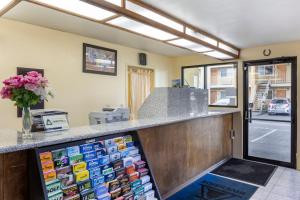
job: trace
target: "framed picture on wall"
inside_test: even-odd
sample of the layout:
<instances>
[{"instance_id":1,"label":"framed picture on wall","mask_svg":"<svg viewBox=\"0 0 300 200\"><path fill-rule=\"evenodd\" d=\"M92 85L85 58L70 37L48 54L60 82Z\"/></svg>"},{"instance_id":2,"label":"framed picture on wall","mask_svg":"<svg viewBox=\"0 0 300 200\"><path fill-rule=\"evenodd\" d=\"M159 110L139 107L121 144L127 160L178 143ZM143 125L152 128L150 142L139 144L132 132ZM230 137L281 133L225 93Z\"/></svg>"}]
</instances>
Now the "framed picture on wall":
<instances>
[{"instance_id":1,"label":"framed picture on wall","mask_svg":"<svg viewBox=\"0 0 300 200\"><path fill-rule=\"evenodd\" d=\"M83 72L87 73L91 73L107 75L116 76L117 74L117 50L110 49L93 45L84 43L83 46Z\"/></svg>"}]
</instances>

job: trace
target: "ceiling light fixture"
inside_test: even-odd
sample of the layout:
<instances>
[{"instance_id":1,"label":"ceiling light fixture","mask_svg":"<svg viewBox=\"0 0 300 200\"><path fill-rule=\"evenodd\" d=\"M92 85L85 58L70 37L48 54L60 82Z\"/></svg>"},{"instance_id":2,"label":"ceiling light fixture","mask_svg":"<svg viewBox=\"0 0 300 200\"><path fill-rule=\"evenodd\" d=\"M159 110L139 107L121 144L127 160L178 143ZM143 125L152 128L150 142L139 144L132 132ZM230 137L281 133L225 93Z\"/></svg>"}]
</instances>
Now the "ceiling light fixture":
<instances>
[{"instance_id":1,"label":"ceiling light fixture","mask_svg":"<svg viewBox=\"0 0 300 200\"><path fill-rule=\"evenodd\" d=\"M15 1L13 0L1 0L0 3L0 11L4 10L6 8Z\"/></svg>"},{"instance_id":2,"label":"ceiling light fixture","mask_svg":"<svg viewBox=\"0 0 300 200\"><path fill-rule=\"evenodd\" d=\"M195 31L187 27L186 28L186 34L198 39L208 43L212 45L217 46L218 43L217 40L214 39L202 34Z\"/></svg>"},{"instance_id":3,"label":"ceiling light fixture","mask_svg":"<svg viewBox=\"0 0 300 200\"><path fill-rule=\"evenodd\" d=\"M82 1L78 0L31 0L34 2L54 7L60 9L76 14L95 20L100 21L107 18L111 17L115 15L115 13L106 10Z\"/></svg>"},{"instance_id":4,"label":"ceiling light fixture","mask_svg":"<svg viewBox=\"0 0 300 200\"><path fill-rule=\"evenodd\" d=\"M106 22L108 24L125 29L142 35L159 40L170 40L176 38L176 36L174 35L161 30L153 27L136 21L122 16L123 17L119 17Z\"/></svg>"},{"instance_id":5,"label":"ceiling light fixture","mask_svg":"<svg viewBox=\"0 0 300 200\"><path fill-rule=\"evenodd\" d=\"M200 53L210 51L211 51L213 50L204 46L190 41L185 39L178 39L176 40L168 41L168 43L181 47L194 51Z\"/></svg>"},{"instance_id":6,"label":"ceiling light fixture","mask_svg":"<svg viewBox=\"0 0 300 200\"><path fill-rule=\"evenodd\" d=\"M122 5L122 0L104 0L106 1L113 4L121 7Z\"/></svg>"},{"instance_id":7,"label":"ceiling light fixture","mask_svg":"<svg viewBox=\"0 0 300 200\"><path fill-rule=\"evenodd\" d=\"M220 41L218 47L225 50L235 54L236 55L240 54L239 53L239 51L221 42Z\"/></svg>"},{"instance_id":8,"label":"ceiling light fixture","mask_svg":"<svg viewBox=\"0 0 300 200\"><path fill-rule=\"evenodd\" d=\"M224 53L217 51L211 51L209 52L202 53L204 54L221 60L227 60L235 58Z\"/></svg>"}]
</instances>

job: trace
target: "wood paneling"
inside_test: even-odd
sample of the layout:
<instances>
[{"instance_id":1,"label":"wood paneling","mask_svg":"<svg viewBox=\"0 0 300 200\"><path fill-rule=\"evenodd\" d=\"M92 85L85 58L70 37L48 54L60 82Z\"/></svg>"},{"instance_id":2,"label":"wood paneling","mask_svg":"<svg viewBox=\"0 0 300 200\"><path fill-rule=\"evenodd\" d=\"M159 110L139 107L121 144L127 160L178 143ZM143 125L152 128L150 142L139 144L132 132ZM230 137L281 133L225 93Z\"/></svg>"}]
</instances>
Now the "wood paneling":
<instances>
[{"instance_id":1,"label":"wood paneling","mask_svg":"<svg viewBox=\"0 0 300 200\"><path fill-rule=\"evenodd\" d=\"M231 155L231 146L230 131L232 127L232 115L224 115L215 117L201 118L184 122L169 125L146 129L138 131L144 150L157 182L160 192L163 196L196 176L213 165Z\"/></svg>"}]
</instances>

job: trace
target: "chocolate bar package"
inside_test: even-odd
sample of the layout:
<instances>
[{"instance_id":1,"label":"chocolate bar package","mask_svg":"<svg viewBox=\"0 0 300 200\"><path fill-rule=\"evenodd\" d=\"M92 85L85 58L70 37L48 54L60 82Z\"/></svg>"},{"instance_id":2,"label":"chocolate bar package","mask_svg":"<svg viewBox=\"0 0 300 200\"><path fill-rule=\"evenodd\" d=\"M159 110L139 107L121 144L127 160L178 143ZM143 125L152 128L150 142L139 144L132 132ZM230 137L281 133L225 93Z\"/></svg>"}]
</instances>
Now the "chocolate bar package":
<instances>
[{"instance_id":1,"label":"chocolate bar package","mask_svg":"<svg viewBox=\"0 0 300 200\"><path fill-rule=\"evenodd\" d=\"M113 172L114 172L114 171L112 167L102 170L102 174L105 175L109 174Z\"/></svg>"},{"instance_id":2,"label":"chocolate bar package","mask_svg":"<svg viewBox=\"0 0 300 200\"><path fill-rule=\"evenodd\" d=\"M124 167L120 168L115 170L115 175L117 179L118 177L118 179L124 176L125 174L126 176L126 172Z\"/></svg>"},{"instance_id":3,"label":"chocolate bar package","mask_svg":"<svg viewBox=\"0 0 300 200\"><path fill-rule=\"evenodd\" d=\"M141 155L140 154L136 154L131 156L133 159L134 164L136 162L141 161Z\"/></svg>"},{"instance_id":4,"label":"chocolate bar package","mask_svg":"<svg viewBox=\"0 0 300 200\"><path fill-rule=\"evenodd\" d=\"M133 163L133 158L131 157L127 157L123 158L123 165L125 168L132 165Z\"/></svg>"},{"instance_id":5,"label":"chocolate bar package","mask_svg":"<svg viewBox=\"0 0 300 200\"><path fill-rule=\"evenodd\" d=\"M127 147L124 143L120 143L119 145L118 143L118 151L126 149Z\"/></svg>"},{"instance_id":6,"label":"chocolate bar package","mask_svg":"<svg viewBox=\"0 0 300 200\"><path fill-rule=\"evenodd\" d=\"M120 160L116 160L112 162L112 165L114 169L115 170L123 167L123 160L119 159Z\"/></svg>"},{"instance_id":7,"label":"chocolate bar package","mask_svg":"<svg viewBox=\"0 0 300 200\"><path fill-rule=\"evenodd\" d=\"M42 162L46 162L54 160L52 159L52 155L51 152L44 152L39 154L40 158L41 163Z\"/></svg>"},{"instance_id":8,"label":"chocolate bar package","mask_svg":"<svg viewBox=\"0 0 300 200\"><path fill-rule=\"evenodd\" d=\"M95 143L94 144L94 150L97 151L105 147L104 145L104 141L100 141Z\"/></svg>"},{"instance_id":9,"label":"chocolate bar package","mask_svg":"<svg viewBox=\"0 0 300 200\"><path fill-rule=\"evenodd\" d=\"M100 184L102 185L99 185L94 188L94 193L95 191L96 196L100 196L105 194L108 193L108 189L105 184Z\"/></svg>"},{"instance_id":10,"label":"chocolate bar package","mask_svg":"<svg viewBox=\"0 0 300 200\"><path fill-rule=\"evenodd\" d=\"M129 192L123 195L124 199L125 200L134 200L134 196L132 191Z\"/></svg>"},{"instance_id":11,"label":"chocolate bar package","mask_svg":"<svg viewBox=\"0 0 300 200\"><path fill-rule=\"evenodd\" d=\"M64 198L64 200L80 200L80 195L78 194L75 195L67 198Z\"/></svg>"},{"instance_id":12,"label":"chocolate bar package","mask_svg":"<svg viewBox=\"0 0 300 200\"><path fill-rule=\"evenodd\" d=\"M155 199L155 194L154 190L151 190L145 193L146 200L153 200L154 197Z\"/></svg>"},{"instance_id":13,"label":"chocolate bar package","mask_svg":"<svg viewBox=\"0 0 300 200\"><path fill-rule=\"evenodd\" d=\"M134 141L133 140L131 135L127 135L123 137L124 139L125 144L126 143Z\"/></svg>"},{"instance_id":14,"label":"chocolate bar package","mask_svg":"<svg viewBox=\"0 0 300 200\"><path fill-rule=\"evenodd\" d=\"M57 176L59 179L62 178L67 174L68 174L72 173L72 169L71 166L64 166L66 167L58 168L56 170Z\"/></svg>"},{"instance_id":15,"label":"chocolate bar package","mask_svg":"<svg viewBox=\"0 0 300 200\"><path fill-rule=\"evenodd\" d=\"M121 187L128 184L129 182L129 176L127 175L125 175L119 179L119 182Z\"/></svg>"},{"instance_id":16,"label":"chocolate bar package","mask_svg":"<svg viewBox=\"0 0 300 200\"><path fill-rule=\"evenodd\" d=\"M134 165L135 163L135 168L138 169L140 169L146 167L146 162L144 161L140 161L142 160L135 162Z\"/></svg>"},{"instance_id":17,"label":"chocolate bar package","mask_svg":"<svg viewBox=\"0 0 300 200\"><path fill-rule=\"evenodd\" d=\"M107 169L112 168L112 166L110 162L109 164L103 165L100 166L100 168L101 172Z\"/></svg>"},{"instance_id":18,"label":"chocolate bar package","mask_svg":"<svg viewBox=\"0 0 300 200\"><path fill-rule=\"evenodd\" d=\"M131 165L126 167L126 172L127 174L131 174L135 172L136 172L135 167L133 164Z\"/></svg>"},{"instance_id":19,"label":"chocolate bar package","mask_svg":"<svg viewBox=\"0 0 300 200\"><path fill-rule=\"evenodd\" d=\"M61 191L61 184L59 180L57 179L54 180L46 183L46 188L48 196L48 197L53 195L59 191Z\"/></svg>"},{"instance_id":20,"label":"chocolate bar package","mask_svg":"<svg viewBox=\"0 0 300 200\"><path fill-rule=\"evenodd\" d=\"M83 171L80 172L76 173L75 174L77 184L79 182L80 182L84 181L88 179L89 179L89 171L87 170Z\"/></svg>"},{"instance_id":21,"label":"chocolate bar package","mask_svg":"<svg viewBox=\"0 0 300 200\"><path fill-rule=\"evenodd\" d=\"M66 149L59 149L57 150L53 150L52 153L53 160L55 160L65 157L67 157L67 153Z\"/></svg>"},{"instance_id":22,"label":"chocolate bar package","mask_svg":"<svg viewBox=\"0 0 300 200\"><path fill-rule=\"evenodd\" d=\"M119 150L120 155L121 153L121 158L124 158L128 156L129 154L129 150L127 149L122 149L124 150Z\"/></svg>"},{"instance_id":23,"label":"chocolate bar package","mask_svg":"<svg viewBox=\"0 0 300 200\"><path fill-rule=\"evenodd\" d=\"M81 193L81 200L95 200L96 198L96 196L93 190L94 189L90 189L90 190L85 191Z\"/></svg>"},{"instance_id":24,"label":"chocolate bar package","mask_svg":"<svg viewBox=\"0 0 300 200\"><path fill-rule=\"evenodd\" d=\"M151 185L153 184L149 182L149 183L143 185L144 189L144 192L148 192L148 191L152 190L153 185Z\"/></svg>"},{"instance_id":25,"label":"chocolate bar package","mask_svg":"<svg viewBox=\"0 0 300 200\"><path fill-rule=\"evenodd\" d=\"M99 157L99 163L100 165L104 165L109 164L110 160L109 159L109 155L107 155Z\"/></svg>"},{"instance_id":26,"label":"chocolate bar package","mask_svg":"<svg viewBox=\"0 0 300 200\"><path fill-rule=\"evenodd\" d=\"M61 168L69 165L69 161L68 157L61 157L61 158L54 160L54 164L55 168Z\"/></svg>"},{"instance_id":27,"label":"chocolate bar package","mask_svg":"<svg viewBox=\"0 0 300 200\"><path fill-rule=\"evenodd\" d=\"M70 165L72 165L76 163L82 162L83 160L83 155L81 154L76 154L78 155L74 155L69 157L69 161Z\"/></svg>"},{"instance_id":28,"label":"chocolate bar package","mask_svg":"<svg viewBox=\"0 0 300 200\"><path fill-rule=\"evenodd\" d=\"M126 145L127 148L134 147L134 142L127 142Z\"/></svg>"},{"instance_id":29,"label":"chocolate bar package","mask_svg":"<svg viewBox=\"0 0 300 200\"><path fill-rule=\"evenodd\" d=\"M92 143L88 144L80 145L80 152L82 153L91 152L89 151L94 151L94 145L95 144Z\"/></svg>"},{"instance_id":30,"label":"chocolate bar package","mask_svg":"<svg viewBox=\"0 0 300 200\"><path fill-rule=\"evenodd\" d=\"M112 200L113 199L115 199L119 197L120 195L121 197L121 188L120 188L118 189L117 189L113 191L110 192Z\"/></svg>"},{"instance_id":31,"label":"chocolate bar package","mask_svg":"<svg viewBox=\"0 0 300 200\"><path fill-rule=\"evenodd\" d=\"M101 176L91 179L92 187L95 187L104 183L104 176Z\"/></svg>"},{"instance_id":32,"label":"chocolate bar package","mask_svg":"<svg viewBox=\"0 0 300 200\"><path fill-rule=\"evenodd\" d=\"M123 137L116 137L118 138L114 138L114 143L117 144L124 143L124 141Z\"/></svg>"},{"instance_id":33,"label":"chocolate bar package","mask_svg":"<svg viewBox=\"0 0 300 200\"><path fill-rule=\"evenodd\" d=\"M137 198L141 196L143 196L144 192L144 188L145 187L141 186L137 188L133 190L133 191L135 198Z\"/></svg>"},{"instance_id":34,"label":"chocolate bar package","mask_svg":"<svg viewBox=\"0 0 300 200\"><path fill-rule=\"evenodd\" d=\"M74 174L72 173L68 174L65 174L63 177L59 178L61 183L63 187L65 187L75 184L75 181Z\"/></svg>"},{"instance_id":35,"label":"chocolate bar package","mask_svg":"<svg viewBox=\"0 0 300 200\"><path fill-rule=\"evenodd\" d=\"M52 170L54 170L54 163L51 161L45 161L47 162L43 162L41 163L42 167L42 171L44 172Z\"/></svg>"},{"instance_id":36,"label":"chocolate bar package","mask_svg":"<svg viewBox=\"0 0 300 200\"><path fill-rule=\"evenodd\" d=\"M101 175L101 171L99 167L94 167L96 168L89 169L90 175L90 177L91 179L97 177Z\"/></svg>"},{"instance_id":37,"label":"chocolate bar package","mask_svg":"<svg viewBox=\"0 0 300 200\"><path fill-rule=\"evenodd\" d=\"M148 175L149 171L150 170L146 168L142 168L137 170L139 174L140 177L142 177L146 175Z\"/></svg>"},{"instance_id":38,"label":"chocolate bar package","mask_svg":"<svg viewBox=\"0 0 300 200\"><path fill-rule=\"evenodd\" d=\"M120 186L119 180L115 179L115 180L109 182L108 184L109 190L110 192L115 190L121 187Z\"/></svg>"},{"instance_id":39,"label":"chocolate bar package","mask_svg":"<svg viewBox=\"0 0 300 200\"><path fill-rule=\"evenodd\" d=\"M97 158L92 160L87 161L87 169L95 168L95 167L99 166L99 161Z\"/></svg>"},{"instance_id":40,"label":"chocolate bar package","mask_svg":"<svg viewBox=\"0 0 300 200\"><path fill-rule=\"evenodd\" d=\"M62 188L63 193L64 197L64 199L67 198L74 196L77 194L78 194L78 188L76 184L69 186L65 188Z\"/></svg>"},{"instance_id":41,"label":"chocolate bar package","mask_svg":"<svg viewBox=\"0 0 300 200\"><path fill-rule=\"evenodd\" d=\"M109 155L110 157L110 162L113 162L120 159L121 157L120 153L118 152L114 153L113 153Z\"/></svg>"},{"instance_id":42,"label":"chocolate bar package","mask_svg":"<svg viewBox=\"0 0 300 200\"><path fill-rule=\"evenodd\" d=\"M134 181L130 184L132 189L134 189L141 186L142 185L142 181L139 179L138 179Z\"/></svg>"},{"instance_id":43,"label":"chocolate bar package","mask_svg":"<svg viewBox=\"0 0 300 200\"><path fill-rule=\"evenodd\" d=\"M108 154L116 153L118 150L118 149L117 145L113 145L106 147L107 153Z\"/></svg>"},{"instance_id":44,"label":"chocolate bar package","mask_svg":"<svg viewBox=\"0 0 300 200\"><path fill-rule=\"evenodd\" d=\"M109 182L115 179L115 174L113 171L112 173L105 175L104 178L105 182Z\"/></svg>"},{"instance_id":45,"label":"chocolate bar package","mask_svg":"<svg viewBox=\"0 0 300 200\"><path fill-rule=\"evenodd\" d=\"M79 162L81 163L77 163L73 165L73 172L76 173L83 171L87 169L87 165L86 162Z\"/></svg>"},{"instance_id":46,"label":"chocolate bar package","mask_svg":"<svg viewBox=\"0 0 300 200\"><path fill-rule=\"evenodd\" d=\"M104 141L105 147L111 146L115 144L114 139L108 139Z\"/></svg>"},{"instance_id":47,"label":"chocolate bar package","mask_svg":"<svg viewBox=\"0 0 300 200\"><path fill-rule=\"evenodd\" d=\"M43 174L45 182L49 182L55 180L57 178L56 173L56 171L55 170L51 170L47 172L43 172Z\"/></svg>"},{"instance_id":48,"label":"chocolate bar package","mask_svg":"<svg viewBox=\"0 0 300 200\"><path fill-rule=\"evenodd\" d=\"M80 150L79 146L71 146L73 147L68 147L66 148L67 152L67 156L70 157L80 154Z\"/></svg>"},{"instance_id":49,"label":"chocolate bar package","mask_svg":"<svg viewBox=\"0 0 300 200\"><path fill-rule=\"evenodd\" d=\"M141 177L140 178L142 184L146 184L146 183L150 182L150 176L148 175Z\"/></svg>"},{"instance_id":50,"label":"chocolate bar package","mask_svg":"<svg viewBox=\"0 0 300 200\"><path fill-rule=\"evenodd\" d=\"M83 153L83 159L86 161L92 160L97 158L97 155L95 151L89 151L91 152L87 152Z\"/></svg>"},{"instance_id":51,"label":"chocolate bar package","mask_svg":"<svg viewBox=\"0 0 300 200\"><path fill-rule=\"evenodd\" d=\"M48 197L48 200L63 200L63 195L62 191L58 191L52 195Z\"/></svg>"},{"instance_id":52,"label":"chocolate bar package","mask_svg":"<svg viewBox=\"0 0 300 200\"><path fill-rule=\"evenodd\" d=\"M78 185L79 192L82 193L84 191L88 190L92 188L92 185L90 180L86 180L81 182L80 182L76 185Z\"/></svg>"},{"instance_id":53,"label":"chocolate bar package","mask_svg":"<svg viewBox=\"0 0 300 200\"><path fill-rule=\"evenodd\" d=\"M138 179L139 179L139 173L137 172L133 172L135 173L129 174L129 181L132 182Z\"/></svg>"},{"instance_id":54,"label":"chocolate bar package","mask_svg":"<svg viewBox=\"0 0 300 200\"><path fill-rule=\"evenodd\" d=\"M129 193L131 191L131 187L129 183L121 187L122 195Z\"/></svg>"},{"instance_id":55,"label":"chocolate bar package","mask_svg":"<svg viewBox=\"0 0 300 200\"><path fill-rule=\"evenodd\" d=\"M110 193L107 193L99 196L97 196L97 200L111 200L111 196Z\"/></svg>"}]
</instances>

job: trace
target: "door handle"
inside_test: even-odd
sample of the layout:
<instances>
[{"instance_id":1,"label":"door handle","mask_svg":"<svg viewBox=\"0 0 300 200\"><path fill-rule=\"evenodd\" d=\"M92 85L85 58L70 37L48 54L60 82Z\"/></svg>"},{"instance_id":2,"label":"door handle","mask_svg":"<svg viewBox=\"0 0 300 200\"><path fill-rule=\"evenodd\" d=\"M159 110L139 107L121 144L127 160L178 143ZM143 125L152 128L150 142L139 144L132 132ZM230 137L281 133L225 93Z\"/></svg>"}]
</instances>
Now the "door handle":
<instances>
[{"instance_id":1,"label":"door handle","mask_svg":"<svg viewBox=\"0 0 300 200\"><path fill-rule=\"evenodd\" d=\"M249 123L252 123L252 111L250 108L248 112L247 110L245 113L245 120L248 120Z\"/></svg>"}]
</instances>

